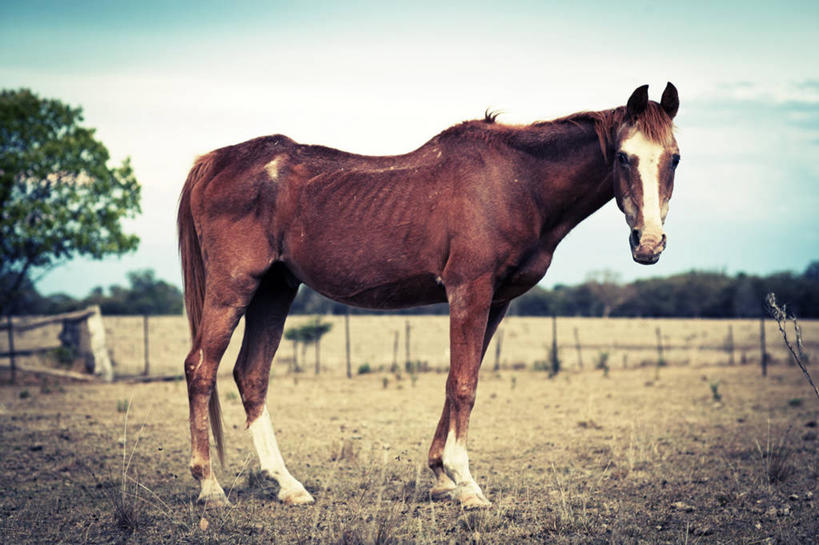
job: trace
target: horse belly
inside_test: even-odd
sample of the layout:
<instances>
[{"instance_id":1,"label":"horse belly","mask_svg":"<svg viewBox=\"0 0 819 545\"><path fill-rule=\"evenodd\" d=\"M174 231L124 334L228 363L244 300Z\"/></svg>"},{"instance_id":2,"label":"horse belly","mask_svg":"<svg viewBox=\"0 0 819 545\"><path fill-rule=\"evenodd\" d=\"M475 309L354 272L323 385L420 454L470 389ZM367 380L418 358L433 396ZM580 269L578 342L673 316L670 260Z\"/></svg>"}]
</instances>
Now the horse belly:
<instances>
[{"instance_id":1,"label":"horse belly","mask_svg":"<svg viewBox=\"0 0 819 545\"><path fill-rule=\"evenodd\" d=\"M330 289L326 286L310 286L315 290L332 299L353 306L371 309L397 309L446 302L446 294L442 286L435 281L435 277L431 275L420 275L412 277L402 278L386 284L375 285L355 284L342 288Z\"/></svg>"},{"instance_id":2,"label":"horse belly","mask_svg":"<svg viewBox=\"0 0 819 545\"><path fill-rule=\"evenodd\" d=\"M282 260L299 280L330 299L355 306L374 309L396 309L445 302L446 294L432 260L424 255L430 246L413 250L403 250L394 243L375 234L363 242L355 244L321 237L301 240L297 248L293 248Z\"/></svg>"}]
</instances>

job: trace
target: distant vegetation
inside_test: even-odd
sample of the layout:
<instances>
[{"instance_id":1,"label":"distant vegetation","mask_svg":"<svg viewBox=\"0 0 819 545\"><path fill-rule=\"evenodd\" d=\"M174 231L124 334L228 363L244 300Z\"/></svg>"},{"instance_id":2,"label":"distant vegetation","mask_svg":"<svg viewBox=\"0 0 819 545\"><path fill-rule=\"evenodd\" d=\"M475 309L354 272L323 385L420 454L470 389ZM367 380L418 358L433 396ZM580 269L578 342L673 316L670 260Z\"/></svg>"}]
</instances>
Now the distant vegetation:
<instances>
[{"instance_id":1,"label":"distant vegetation","mask_svg":"<svg viewBox=\"0 0 819 545\"><path fill-rule=\"evenodd\" d=\"M125 288L117 285L111 286L107 293L100 287L95 288L83 302L83 306L94 305L99 305L103 314L116 315L146 314L155 315L183 314L183 297L182 292L178 287L156 278L153 270L141 270L127 273L129 287Z\"/></svg>"},{"instance_id":2,"label":"distant vegetation","mask_svg":"<svg viewBox=\"0 0 819 545\"><path fill-rule=\"evenodd\" d=\"M156 278L153 270L147 269L127 273L129 288L116 285L110 286L107 290L101 287L94 288L86 298L78 299L62 294L58 294L45 297L39 294L29 280L25 281L19 291L19 295L12 309L12 313L20 315L26 314L35 315L54 314L84 308L91 305L99 305L103 314L112 315L164 315L183 314L183 292L176 286ZM5 280L0 277L0 285Z\"/></svg>"},{"instance_id":3,"label":"distant vegetation","mask_svg":"<svg viewBox=\"0 0 819 545\"><path fill-rule=\"evenodd\" d=\"M763 299L771 291L797 316L803 318L819 318L819 261L814 261L802 274L785 272L764 276L749 275L741 273L733 277L723 273L694 271L667 277L639 280L625 284L593 278L577 286L557 286L552 290L533 289L513 303L509 313L516 315L550 315L576 316L721 318L751 318L763 315Z\"/></svg>"},{"instance_id":4,"label":"distant vegetation","mask_svg":"<svg viewBox=\"0 0 819 545\"><path fill-rule=\"evenodd\" d=\"M742 273L732 276L722 273L693 271L672 276L622 283L610 272L593 273L584 283L573 286L559 285L552 289L536 287L514 301L508 315L525 316L642 317L726 318L755 318L763 315L762 300L771 291L799 318L819 318L819 261L815 261L801 273L783 272L765 276L755 276ZM182 292L178 287L155 278L153 270L144 270L128 273L129 287L111 286L106 290L98 286L84 299L76 299L60 294L42 297L27 279L20 288L20 296L11 312L18 314L52 314L96 304L100 305L104 314L181 314L183 310ZM292 306L291 313L315 315L347 313L347 306L330 300L303 285ZM395 311L384 311L390 314L446 314L448 310L446 303ZM374 314L378 311L349 308L352 314ZM7 280L0 277L0 287Z\"/></svg>"},{"instance_id":5,"label":"distant vegetation","mask_svg":"<svg viewBox=\"0 0 819 545\"><path fill-rule=\"evenodd\" d=\"M724 273L693 271L676 275L622 283L610 272L593 273L585 282L574 286L558 285L551 289L536 287L514 301L507 315L534 316L633 317L745 318L758 317L763 314L762 300L768 292L775 292L794 314L802 318L819 318L819 261L815 261L801 273L783 272L765 276L749 275L742 273L732 277ZM290 312L301 314L343 314L348 310L345 305L332 301L309 289L301 288ZM447 304L441 304L387 312L391 314L447 314ZM352 313L375 313L367 310L351 308Z\"/></svg>"}]
</instances>

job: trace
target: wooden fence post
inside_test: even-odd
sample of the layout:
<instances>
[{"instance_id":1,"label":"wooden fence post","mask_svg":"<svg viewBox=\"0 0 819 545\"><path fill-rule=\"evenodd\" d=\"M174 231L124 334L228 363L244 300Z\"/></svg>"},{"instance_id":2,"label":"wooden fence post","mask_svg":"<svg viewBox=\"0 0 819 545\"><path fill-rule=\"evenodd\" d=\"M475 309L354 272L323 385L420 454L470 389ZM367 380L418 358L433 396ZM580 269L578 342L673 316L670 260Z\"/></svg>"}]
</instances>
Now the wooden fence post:
<instances>
[{"instance_id":1,"label":"wooden fence post","mask_svg":"<svg viewBox=\"0 0 819 545\"><path fill-rule=\"evenodd\" d=\"M581 347L578 328L576 326L574 329L574 335L576 343L576 347L578 359L578 368L582 370L583 366Z\"/></svg>"},{"instance_id":2,"label":"wooden fence post","mask_svg":"<svg viewBox=\"0 0 819 545\"><path fill-rule=\"evenodd\" d=\"M320 342L319 338L316 338L315 343L315 374L318 375L320 374Z\"/></svg>"},{"instance_id":3,"label":"wooden fence post","mask_svg":"<svg viewBox=\"0 0 819 545\"><path fill-rule=\"evenodd\" d=\"M7 324L9 351L9 355L11 379L11 383L16 383L16 368L15 355L14 340L13 323L10 313L7 317Z\"/></svg>"},{"instance_id":4,"label":"wooden fence post","mask_svg":"<svg viewBox=\"0 0 819 545\"><path fill-rule=\"evenodd\" d=\"M405 366L405 370L410 373L412 364L411 361L410 341L411 331L411 326L409 321L407 319L405 329L406 330L405 337L405 349L406 355Z\"/></svg>"},{"instance_id":5,"label":"wooden fence post","mask_svg":"<svg viewBox=\"0 0 819 545\"><path fill-rule=\"evenodd\" d=\"M391 370L394 372L398 370L397 360L397 356L399 348L399 330L395 330L394 334L393 355L393 362Z\"/></svg>"},{"instance_id":6,"label":"wooden fence post","mask_svg":"<svg viewBox=\"0 0 819 545\"><path fill-rule=\"evenodd\" d=\"M665 365L663 346L661 330L659 326L656 329L657 345L658 355L658 359L657 366L659 367Z\"/></svg>"},{"instance_id":7,"label":"wooden fence post","mask_svg":"<svg viewBox=\"0 0 819 545\"><path fill-rule=\"evenodd\" d=\"M559 356L558 352L557 333L556 316L554 313L552 316L552 339L551 362L551 375L554 376L559 372L560 368Z\"/></svg>"},{"instance_id":8,"label":"wooden fence post","mask_svg":"<svg viewBox=\"0 0 819 545\"><path fill-rule=\"evenodd\" d=\"M497 332L496 337L495 354L495 358L494 371L500 371L500 358L502 347L503 335L503 331L502 329Z\"/></svg>"},{"instance_id":9,"label":"wooden fence post","mask_svg":"<svg viewBox=\"0 0 819 545\"><path fill-rule=\"evenodd\" d=\"M760 317L760 336L761 358L762 375L763 377L767 376L767 353L766 349L765 328L765 321L764 317Z\"/></svg>"},{"instance_id":10,"label":"wooden fence post","mask_svg":"<svg viewBox=\"0 0 819 545\"><path fill-rule=\"evenodd\" d=\"M350 342L350 333L349 324L350 312L348 306L345 316L345 334L346 362L346 369L348 378L352 378L351 365Z\"/></svg>"},{"instance_id":11,"label":"wooden fence post","mask_svg":"<svg viewBox=\"0 0 819 545\"><path fill-rule=\"evenodd\" d=\"M729 323L728 338L728 342L729 360L730 365L735 365L735 354L734 356L735 349L734 342L733 327Z\"/></svg>"},{"instance_id":12,"label":"wooden fence post","mask_svg":"<svg viewBox=\"0 0 819 545\"><path fill-rule=\"evenodd\" d=\"M149 361L149 317L146 313L143 316L143 325L144 347L144 368L143 375L148 377L150 368Z\"/></svg>"}]
</instances>

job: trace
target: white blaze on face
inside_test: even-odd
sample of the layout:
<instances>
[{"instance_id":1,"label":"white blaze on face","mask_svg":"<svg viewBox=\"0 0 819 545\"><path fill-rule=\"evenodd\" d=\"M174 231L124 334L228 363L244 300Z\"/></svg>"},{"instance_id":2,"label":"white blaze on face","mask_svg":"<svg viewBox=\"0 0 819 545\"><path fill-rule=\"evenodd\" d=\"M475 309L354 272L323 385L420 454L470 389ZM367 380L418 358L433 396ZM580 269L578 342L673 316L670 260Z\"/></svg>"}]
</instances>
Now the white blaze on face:
<instances>
[{"instance_id":1,"label":"white blaze on face","mask_svg":"<svg viewBox=\"0 0 819 545\"><path fill-rule=\"evenodd\" d=\"M650 141L638 130L621 143L621 151L638 158L637 168L642 187L642 199L643 231L650 231L661 235L664 213L662 215L659 191L659 168L660 160L664 152L664 147L660 144Z\"/></svg>"}]
</instances>

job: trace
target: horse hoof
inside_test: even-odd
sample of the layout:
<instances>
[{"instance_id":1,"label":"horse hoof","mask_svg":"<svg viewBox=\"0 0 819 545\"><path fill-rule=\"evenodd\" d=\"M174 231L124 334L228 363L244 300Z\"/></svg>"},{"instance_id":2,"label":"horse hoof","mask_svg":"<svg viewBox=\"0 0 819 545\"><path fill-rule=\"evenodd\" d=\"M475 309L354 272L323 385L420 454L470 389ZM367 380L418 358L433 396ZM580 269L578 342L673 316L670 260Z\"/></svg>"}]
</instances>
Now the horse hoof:
<instances>
[{"instance_id":1,"label":"horse hoof","mask_svg":"<svg viewBox=\"0 0 819 545\"><path fill-rule=\"evenodd\" d=\"M481 493L467 492L469 493L462 494L459 498L460 503L462 508L468 510L489 508L492 504Z\"/></svg>"},{"instance_id":2,"label":"horse hoof","mask_svg":"<svg viewBox=\"0 0 819 545\"><path fill-rule=\"evenodd\" d=\"M230 502L225 495L223 491L221 494L217 493L205 494L200 494L197 500L198 504L203 504L209 507L219 508L223 508L231 506Z\"/></svg>"},{"instance_id":3,"label":"horse hoof","mask_svg":"<svg viewBox=\"0 0 819 545\"><path fill-rule=\"evenodd\" d=\"M279 494L279 500L286 505L305 505L314 503L315 501L311 494L302 488L293 490Z\"/></svg>"},{"instance_id":4,"label":"horse hoof","mask_svg":"<svg viewBox=\"0 0 819 545\"><path fill-rule=\"evenodd\" d=\"M456 486L443 486L437 485L429 490L430 495L433 500L445 500L454 498L454 493L457 488Z\"/></svg>"}]
</instances>

